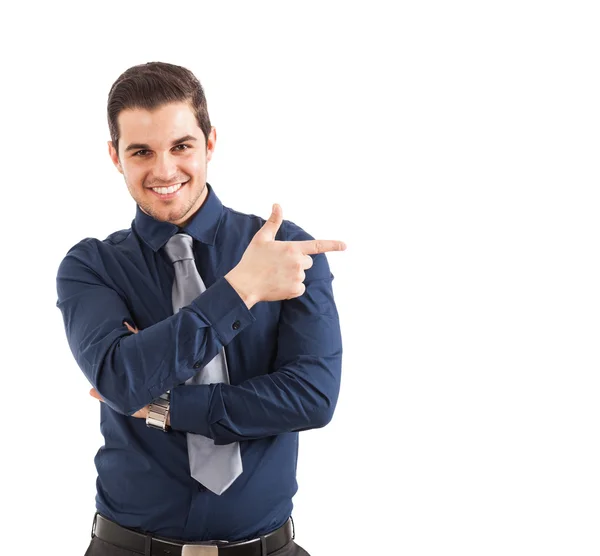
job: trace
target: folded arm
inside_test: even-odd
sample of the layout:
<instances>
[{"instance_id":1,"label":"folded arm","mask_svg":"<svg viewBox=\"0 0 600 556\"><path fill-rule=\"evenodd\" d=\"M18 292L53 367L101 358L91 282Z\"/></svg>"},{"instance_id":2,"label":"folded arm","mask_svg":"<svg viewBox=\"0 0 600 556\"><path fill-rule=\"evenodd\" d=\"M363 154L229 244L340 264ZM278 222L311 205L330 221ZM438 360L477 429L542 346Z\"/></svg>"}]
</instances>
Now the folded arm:
<instances>
[{"instance_id":1,"label":"folded arm","mask_svg":"<svg viewBox=\"0 0 600 556\"><path fill-rule=\"evenodd\" d=\"M85 250L89 245L80 245L67 255L60 265L57 277L58 306L62 313L68 341L75 359L89 381L110 407L123 414L132 415L163 393L186 381L213 358L219 350L255 320L240 297L227 281L221 278L190 304L172 316L135 334L125 329L124 322L134 322L125 301L116 290L108 286L86 263ZM231 324L237 321L241 323L234 328Z\"/></svg>"},{"instance_id":2,"label":"folded arm","mask_svg":"<svg viewBox=\"0 0 600 556\"><path fill-rule=\"evenodd\" d=\"M331 276L323 254L315 267L325 267L328 278L306 282L306 291L301 297L283 302L279 325L277 356L271 373L266 368L263 374L238 384L180 385L171 391L171 425L174 429L201 434L213 439L217 445L325 426L331 420L337 400L340 386L342 350L339 322L331 287Z\"/></svg>"},{"instance_id":3,"label":"folded arm","mask_svg":"<svg viewBox=\"0 0 600 556\"><path fill-rule=\"evenodd\" d=\"M297 284L289 280L280 280L280 284L286 283L289 292L282 303L278 326L277 355L272 369L257 369L257 376L240 384L181 385L172 390L170 424L174 429L201 434L213 439L217 445L271 436L284 433L321 427L331 421L339 393L341 374L342 346L339 319L333 296L332 283L333 278L324 251L345 249L344 243L318 241L294 224L288 221L283 234L287 241L280 244L283 249L276 258L272 273L264 273L265 265L249 265L242 283L246 285L255 282L254 289L265 289L256 299L271 300L283 298L273 295L276 270L285 268L284 256L290 257L296 250L296 258L290 260L287 268L307 270L295 273ZM281 212L275 208L272 216L255 238L266 232L265 239L274 239L275 233L281 224ZM229 275L235 288L238 277ZM257 246L253 240L247 253ZM243 270L244 257L237 269Z\"/></svg>"}]
</instances>

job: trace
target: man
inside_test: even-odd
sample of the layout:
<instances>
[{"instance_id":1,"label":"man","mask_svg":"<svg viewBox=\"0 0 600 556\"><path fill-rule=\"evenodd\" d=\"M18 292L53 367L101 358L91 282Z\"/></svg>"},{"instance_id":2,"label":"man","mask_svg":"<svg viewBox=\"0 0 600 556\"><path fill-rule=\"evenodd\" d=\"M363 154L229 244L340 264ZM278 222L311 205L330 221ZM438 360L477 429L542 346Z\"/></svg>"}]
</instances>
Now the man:
<instances>
[{"instance_id":1,"label":"man","mask_svg":"<svg viewBox=\"0 0 600 556\"><path fill-rule=\"evenodd\" d=\"M57 278L58 301L72 353L93 387L90 393L101 400L101 431L106 442L97 454L97 508L88 555L307 555L293 540L292 498L296 491L298 432L326 425L332 417L339 392L342 350L339 323L331 286L332 278L324 252L345 250L342 241L316 241L292 222L282 220L281 208L276 204L268 221L223 207L205 175L216 144L216 131L211 127L202 86L188 69L164 63L150 63L130 68L115 81L108 98L109 154L138 206L130 229L119 231L102 241L88 238L75 245L61 262Z\"/></svg>"}]
</instances>

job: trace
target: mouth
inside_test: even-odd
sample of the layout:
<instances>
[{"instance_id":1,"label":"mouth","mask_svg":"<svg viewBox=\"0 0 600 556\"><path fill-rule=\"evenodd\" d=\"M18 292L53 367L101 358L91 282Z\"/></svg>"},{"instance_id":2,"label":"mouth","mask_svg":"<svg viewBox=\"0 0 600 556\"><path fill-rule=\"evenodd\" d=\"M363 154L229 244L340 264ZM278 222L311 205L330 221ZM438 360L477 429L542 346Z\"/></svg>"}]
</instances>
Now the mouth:
<instances>
[{"instance_id":1,"label":"mouth","mask_svg":"<svg viewBox=\"0 0 600 556\"><path fill-rule=\"evenodd\" d=\"M184 182L172 184L168 186L162 186L153 188L149 188L152 193L161 199L166 200L171 199L176 197L184 186L188 184L190 180Z\"/></svg>"}]
</instances>

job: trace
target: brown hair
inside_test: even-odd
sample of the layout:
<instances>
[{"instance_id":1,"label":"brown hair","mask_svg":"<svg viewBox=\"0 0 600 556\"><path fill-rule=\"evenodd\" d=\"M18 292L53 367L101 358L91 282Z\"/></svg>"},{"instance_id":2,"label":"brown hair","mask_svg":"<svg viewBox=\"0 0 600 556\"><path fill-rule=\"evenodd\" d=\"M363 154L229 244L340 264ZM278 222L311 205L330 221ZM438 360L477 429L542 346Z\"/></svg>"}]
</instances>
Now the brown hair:
<instances>
[{"instance_id":1,"label":"brown hair","mask_svg":"<svg viewBox=\"0 0 600 556\"><path fill-rule=\"evenodd\" d=\"M207 104L203 89L199 81L190 70L176 65L160 62L150 62L145 64L134 66L122 73L112 86L108 95L107 112L109 131L114 148L118 151L118 143L120 135L117 118L122 110L138 108L152 110L170 102L189 102L195 114L199 126L207 140L211 129L211 125L207 109Z\"/></svg>"}]
</instances>

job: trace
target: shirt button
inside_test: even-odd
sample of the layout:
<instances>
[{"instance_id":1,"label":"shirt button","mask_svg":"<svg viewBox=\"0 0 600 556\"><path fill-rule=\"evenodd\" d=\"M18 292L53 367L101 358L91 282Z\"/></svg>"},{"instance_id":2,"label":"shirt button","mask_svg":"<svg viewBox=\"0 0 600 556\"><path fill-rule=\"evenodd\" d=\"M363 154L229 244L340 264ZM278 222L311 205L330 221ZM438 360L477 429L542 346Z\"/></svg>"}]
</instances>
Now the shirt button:
<instances>
[{"instance_id":1,"label":"shirt button","mask_svg":"<svg viewBox=\"0 0 600 556\"><path fill-rule=\"evenodd\" d=\"M196 362L193 366L193 368L197 369L201 367L201 362L197 361L199 362Z\"/></svg>"},{"instance_id":2,"label":"shirt button","mask_svg":"<svg viewBox=\"0 0 600 556\"><path fill-rule=\"evenodd\" d=\"M236 320L232 325L233 330L238 330L240 327L240 321L238 320Z\"/></svg>"}]
</instances>

